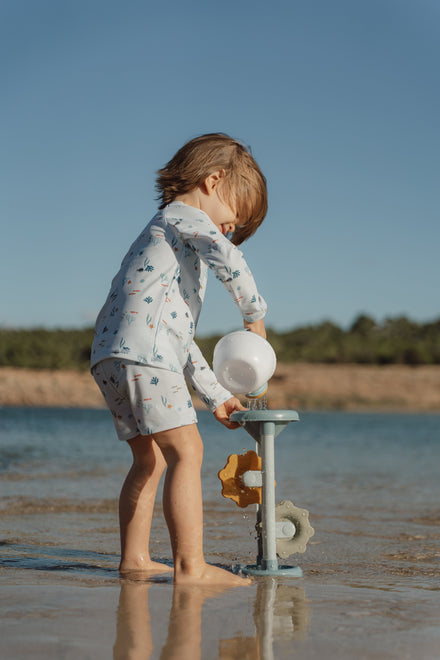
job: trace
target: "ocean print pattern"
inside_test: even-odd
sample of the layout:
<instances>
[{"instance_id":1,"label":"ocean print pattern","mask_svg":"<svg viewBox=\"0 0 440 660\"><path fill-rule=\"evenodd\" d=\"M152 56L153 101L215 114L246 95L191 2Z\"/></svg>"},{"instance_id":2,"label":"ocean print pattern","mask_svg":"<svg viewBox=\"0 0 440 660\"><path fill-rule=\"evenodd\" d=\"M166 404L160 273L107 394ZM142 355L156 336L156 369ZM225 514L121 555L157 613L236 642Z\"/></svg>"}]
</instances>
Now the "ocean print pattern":
<instances>
[{"instance_id":1,"label":"ocean print pattern","mask_svg":"<svg viewBox=\"0 0 440 660\"><path fill-rule=\"evenodd\" d=\"M92 368L92 373L104 397L112 416L116 431L120 440L128 440L140 434L146 436L162 431L197 422L197 417L183 375L165 370L134 363L118 358L110 358L100 362Z\"/></svg>"},{"instance_id":2,"label":"ocean print pattern","mask_svg":"<svg viewBox=\"0 0 440 660\"><path fill-rule=\"evenodd\" d=\"M208 268L213 270L217 278L226 287L245 321L254 322L264 317L267 304L259 294L251 272L240 250L229 241L204 212L180 202L174 202L157 213L131 246L112 282L109 294L96 322L95 337L92 348L92 366L109 357L118 357L180 373L185 369L185 375L211 409L220 394L223 401L231 396L227 390L221 391L213 373L194 341L194 335L205 293Z\"/></svg>"}]
</instances>

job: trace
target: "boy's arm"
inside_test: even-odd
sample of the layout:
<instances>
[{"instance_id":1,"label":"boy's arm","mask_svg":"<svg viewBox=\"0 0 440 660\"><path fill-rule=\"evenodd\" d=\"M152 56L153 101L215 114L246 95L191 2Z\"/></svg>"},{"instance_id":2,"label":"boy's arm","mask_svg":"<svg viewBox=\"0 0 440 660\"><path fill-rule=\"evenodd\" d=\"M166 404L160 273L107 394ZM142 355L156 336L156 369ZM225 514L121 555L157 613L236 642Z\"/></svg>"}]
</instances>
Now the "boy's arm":
<instances>
[{"instance_id":1,"label":"boy's arm","mask_svg":"<svg viewBox=\"0 0 440 660\"><path fill-rule=\"evenodd\" d=\"M184 369L184 374L195 390L198 395L205 404L211 410L218 421L228 428L233 429L238 428L238 423L229 421L230 414L237 410L244 410L245 408L237 398L219 384L213 372L210 368L199 348L193 340L191 347L187 363Z\"/></svg>"},{"instance_id":2,"label":"boy's arm","mask_svg":"<svg viewBox=\"0 0 440 660\"><path fill-rule=\"evenodd\" d=\"M220 406L233 396L230 392L221 386L196 343L193 341L190 348L187 362L184 368L184 374L200 398L213 413Z\"/></svg>"},{"instance_id":3,"label":"boy's arm","mask_svg":"<svg viewBox=\"0 0 440 660\"><path fill-rule=\"evenodd\" d=\"M174 209L172 214L169 208L167 215L167 223L179 236L214 272L216 277L226 288L238 307L245 322L252 324L263 318L266 312L266 301L259 295L254 279L241 251L224 236L205 213L197 209L182 206Z\"/></svg>"},{"instance_id":4,"label":"boy's arm","mask_svg":"<svg viewBox=\"0 0 440 660\"><path fill-rule=\"evenodd\" d=\"M250 323L246 321L244 321L244 325L245 329L247 329L258 334L264 338L265 340L266 338L266 331L264 321L263 319L259 319L259 320L253 323Z\"/></svg>"}]
</instances>

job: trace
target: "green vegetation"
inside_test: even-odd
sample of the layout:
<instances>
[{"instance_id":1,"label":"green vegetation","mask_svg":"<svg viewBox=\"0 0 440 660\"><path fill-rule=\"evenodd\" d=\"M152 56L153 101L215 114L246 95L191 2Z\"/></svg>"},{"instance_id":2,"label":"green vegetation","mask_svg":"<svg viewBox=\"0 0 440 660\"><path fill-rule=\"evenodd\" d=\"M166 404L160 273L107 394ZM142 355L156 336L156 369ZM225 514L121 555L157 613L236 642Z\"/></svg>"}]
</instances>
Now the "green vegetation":
<instances>
[{"instance_id":1,"label":"green vegetation","mask_svg":"<svg viewBox=\"0 0 440 660\"><path fill-rule=\"evenodd\" d=\"M13 329L2 329L0 333L0 366L33 368L38 369L72 369L85 370L89 368L90 349L94 333L92 329L78 330L58 330L36 329L27 330Z\"/></svg>"},{"instance_id":2,"label":"green vegetation","mask_svg":"<svg viewBox=\"0 0 440 660\"><path fill-rule=\"evenodd\" d=\"M373 364L377 365L394 364L440 364L440 319L430 323L420 324L403 317L388 319L379 324L369 316L360 315L347 331L328 321L319 324L301 327L283 333L268 329L268 339L274 348L279 362L344 363ZM0 366L21 367L41 369L74 369L85 370L89 368L90 347L93 337L93 330L2 329L0 333ZM214 347L221 335L198 338L197 342L205 356L211 361Z\"/></svg>"},{"instance_id":3,"label":"green vegetation","mask_svg":"<svg viewBox=\"0 0 440 660\"><path fill-rule=\"evenodd\" d=\"M371 317L360 315L346 332L329 321L317 325L300 328L281 334L269 332L268 337L281 361L292 362L329 363L349 363L382 365L391 364L440 364L440 319L434 322L422 324L411 321L404 317L386 320L381 324L376 323Z\"/></svg>"}]
</instances>

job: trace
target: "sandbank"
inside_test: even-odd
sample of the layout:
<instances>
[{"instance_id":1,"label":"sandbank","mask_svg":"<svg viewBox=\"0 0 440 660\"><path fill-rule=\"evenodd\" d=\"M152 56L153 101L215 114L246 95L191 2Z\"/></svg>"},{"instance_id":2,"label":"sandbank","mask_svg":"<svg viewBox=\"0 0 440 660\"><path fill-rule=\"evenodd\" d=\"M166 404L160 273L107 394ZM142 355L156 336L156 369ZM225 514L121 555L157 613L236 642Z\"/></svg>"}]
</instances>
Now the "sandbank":
<instances>
[{"instance_id":1,"label":"sandbank","mask_svg":"<svg viewBox=\"0 0 440 660\"><path fill-rule=\"evenodd\" d=\"M440 365L414 367L403 365L375 366L365 365L329 365L296 363L278 365L274 376L270 382L267 396L269 408L293 408L301 410L322 410L436 412L440 412ZM36 370L12 368L0 368L0 405L6 406L104 408L104 401L90 373L70 370ZM194 401L196 407L204 407L195 396Z\"/></svg>"}]
</instances>

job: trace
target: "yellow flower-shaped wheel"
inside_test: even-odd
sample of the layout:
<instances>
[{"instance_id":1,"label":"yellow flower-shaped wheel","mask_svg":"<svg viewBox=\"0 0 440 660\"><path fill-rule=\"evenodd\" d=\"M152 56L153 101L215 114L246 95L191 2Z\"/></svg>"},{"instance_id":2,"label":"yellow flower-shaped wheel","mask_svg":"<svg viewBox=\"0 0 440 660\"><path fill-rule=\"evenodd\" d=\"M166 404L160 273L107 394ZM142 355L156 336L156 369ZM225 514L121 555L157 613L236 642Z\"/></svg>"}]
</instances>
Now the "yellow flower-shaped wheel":
<instances>
[{"instance_id":1,"label":"yellow flower-shaped wheel","mask_svg":"<svg viewBox=\"0 0 440 660\"><path fill-rule=\"evenodd\" d=\"M261 504L262 498L262 487L248 487L243 484L242 475L248 471L261 471L261 458L257 455L255 451L249 451L241 455L233 454L228 457L225 467L219 471L218 476L222 483L222 495L226 498L232 499L238 506L243 508L251 504Z\"/></svg>"}]
</instances>

